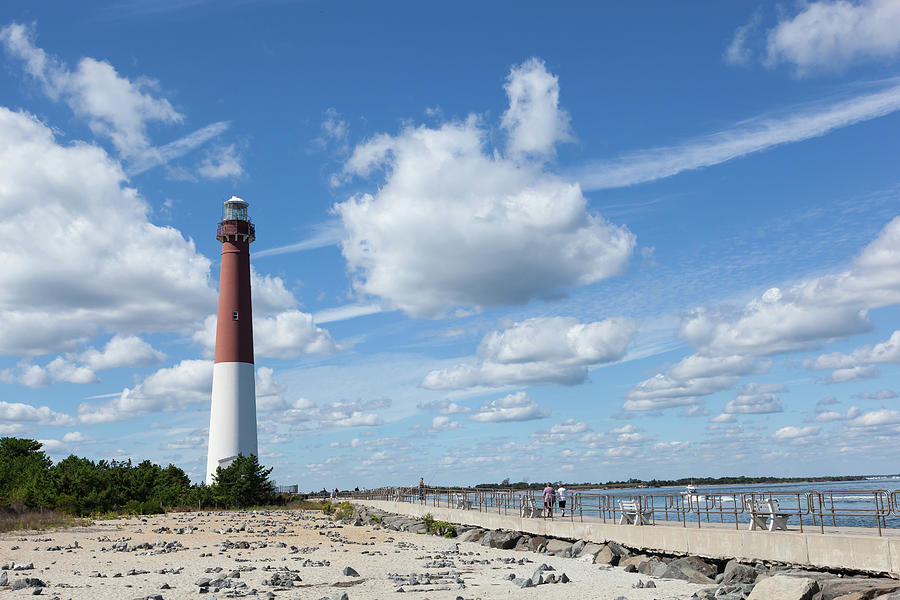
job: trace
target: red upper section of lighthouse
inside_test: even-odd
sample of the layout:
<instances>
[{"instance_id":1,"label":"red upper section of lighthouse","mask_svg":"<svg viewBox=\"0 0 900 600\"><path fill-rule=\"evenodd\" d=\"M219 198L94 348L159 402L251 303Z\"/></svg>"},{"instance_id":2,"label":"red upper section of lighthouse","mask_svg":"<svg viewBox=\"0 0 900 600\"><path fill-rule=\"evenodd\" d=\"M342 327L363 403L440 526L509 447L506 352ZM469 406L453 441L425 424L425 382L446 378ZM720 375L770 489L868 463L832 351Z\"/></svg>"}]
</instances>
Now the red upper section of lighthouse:
<instances>
[{"instance_id":1,"label":"red upper section of lighthouse","mask_svg":"<svg viewBox=\"0 0 900 600\"><path fill-rule=\"evenodd\" d=\"M246 215L247 203L235 197L225 203L226 210L225 219L217 225L217 238L222 244L215 354L215 363L234 362L254 363L252 321L249 244L255 240L255 228Z\"/></svg>"},{"instance_id":2,"label":"red upper section of lighthouse","mask_svg":"<svg viewBox=\"0 0 900 600\"><path fill-rule=\"evenodd\" d=\"M253 242L255 239L255 227L251 222L242 220L232 219L230 220L224 220L219 223L217 227L217 239L224 242L228 239L248 237L248 242Z\"/></svg>"}]
</instances>

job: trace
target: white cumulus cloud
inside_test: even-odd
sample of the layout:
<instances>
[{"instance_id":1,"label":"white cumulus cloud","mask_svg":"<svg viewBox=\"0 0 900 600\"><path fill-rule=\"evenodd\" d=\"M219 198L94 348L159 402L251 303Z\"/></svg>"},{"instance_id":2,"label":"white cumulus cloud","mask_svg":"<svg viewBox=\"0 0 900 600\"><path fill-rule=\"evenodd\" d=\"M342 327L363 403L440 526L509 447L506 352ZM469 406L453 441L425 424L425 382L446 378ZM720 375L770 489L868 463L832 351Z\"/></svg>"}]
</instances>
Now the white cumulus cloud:
<instances>
[{"instance_id":1,"label":"white cumulus cloud","mask_svg":"<svg viewBox=\"0 0 900 600\"><path fill-rule=\"evenodd\" d=\"M504 330L492 332L484 337L477 351L477 361L455 365L450 368L428 372L421 385L429 389L459 389L479 386L492 387L546 383L570 385L583 382L587 378L588 366L616 361L622 358L636 331L636 323L630 319L612 318L590 323L581 323L570 317L539 317L519 322Z\"/></svg>"},{"instance_id":2,"label":"white cumulus cloud","mask_svg":"<svg viewBox=\"0 0 900 600\"><path fill-rule=\"evenodd\" d=\"M851 64L865 60L887 60L896 58L900 53L900 4L894 0L822 0L800 4L802 8L796 15L782 20L768 33L766 62L770 64L787 63L794 66L798 74L804 75L812 72L842 70Z\"/></svg>"},{"instance_id":3,"label":"white cumulus cloud","mask_svg":"<svg viewBox=\"0 0 900 600\"><path fill-rule=\"evenodd\" d=\"M174 228L156 226L148 220L148 207L135 190L124 186L125 178L119 165L101 149L85 144L59 146L51 130L32 116L0 107L0 200L0 206L7 218L0 222L0 233L7 242L0 251L0 260L5 265L0 274L0 354L43 354L55 351L75 351L81 343L106 330L125 336L142 331L175 331L189 329L215 306L215 291L209 281L210 262Z\"/></svg>"},{"instance_id":4,"label":"white cumulus cloud","mask_svg":"<svg viewBox=\"0 0 900 600\"><path fill-rule=\"evenodd\" d=\"M356 291L380 297L391 306L418 317L440 317L455 308L470 309L525 303L532 299L558 296L570 287L588 285L622 272L633 252L636 237L624 227L613 225L598 215L590 213L579 185L547 172L542 164L508 158L488 146L488 132L475 115L460 122L446 122L434 128L409 126L396 135L380 134L357 146L343 167L344 176L367 176L383 168L385 175L376 192L359 194L333 207L347 232L341 249L353 274ZM515 140L532 130L533 110L518 110L508 121ZM535 77L543 65L527 65L521 76ZM546 133L533 135L550 144ZM536 149L541 143L521 141ZM513 70L511 83L520 71Z\"/></svg>"},{"instance_id":5,"label":"white cumulus cloud","mask_svg":"<svg viewBox=\"0 0 900 600\"><path fill-rule=\"evenodd\" d=\"M543 410L524 392L520 391L492 401L486 401L476 413L470 415L469 419L481 422L499 422L522 421L544 418L549 416L549 412Z\"/></svg>"}]
</instances>

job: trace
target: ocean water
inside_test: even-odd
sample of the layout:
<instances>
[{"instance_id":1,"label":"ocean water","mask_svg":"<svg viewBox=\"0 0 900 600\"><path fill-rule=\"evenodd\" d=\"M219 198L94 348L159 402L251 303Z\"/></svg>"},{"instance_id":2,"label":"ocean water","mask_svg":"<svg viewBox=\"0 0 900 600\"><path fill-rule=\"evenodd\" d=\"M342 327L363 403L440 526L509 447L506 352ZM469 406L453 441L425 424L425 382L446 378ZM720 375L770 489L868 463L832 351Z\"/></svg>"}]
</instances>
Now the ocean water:
<instances>
[{"instance_id":1,"label":"ocean water","mask_svg":"<svg viewBox=\"0 0 900 600\"><path fill-rule=\"evenodd\" d=\"M831 482L805 482L766 484L698 486L693 506L701 508L701 518L705 519L702 508L708 506L714 508L718 522L718 511L728 513L735 504L740 507L743 494L752 493L777 498L781 509L791 512L821 512L825 514L824 526L877 527L876 514L883 514L882 527L900 528L900 477ZM585 490L590 493L624 495L679 495L685 488L671 487L654 488L624 488L613 490ZM809 514L802 514L804 526L812 526L813 516ZM793 527L798 523L800 516L794 515L788 522ZM697 513L687 515L687 521L697 522ZM745 513L737 518L741 522L748 521ZM804 495L798 498L798 493L813 492L812 496ZM655 517L660 520L663 516L658 512ZM659 503L654 497L654 505L659 507ZM892 492L895 505L892 509Z\"/></svg>"}]
</instances>

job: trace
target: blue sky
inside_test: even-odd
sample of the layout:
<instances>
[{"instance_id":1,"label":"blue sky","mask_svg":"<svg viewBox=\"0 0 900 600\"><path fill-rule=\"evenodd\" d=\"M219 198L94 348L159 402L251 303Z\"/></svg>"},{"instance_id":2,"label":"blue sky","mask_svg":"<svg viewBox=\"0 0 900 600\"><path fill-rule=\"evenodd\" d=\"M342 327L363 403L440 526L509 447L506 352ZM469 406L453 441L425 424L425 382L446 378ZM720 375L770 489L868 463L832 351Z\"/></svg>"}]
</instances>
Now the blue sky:
<instances>
[{"instance_id":1,"label":"blue sky","mask_svg":"<svg viewBox=\"0 0 900 600\"><path fill-rule=\"evenodd\" d=\"M582 4L562 10L537 3L162 2L6 3L0 10L0 201L3 212L0 284L0 434L40 438L49 454L175 462L199 481L205 461L219 249L214 233L223 201L234 194L248 200L258 236L252 248L260 453L279 483L299 483L302 489L412 483L467 484L505 479L586 481L740 474L794 475L895 472L900 428L900 184L896 167L900 122L900 6L891 0L822 1L792 3Z\"/></svg>"}]
</instances>

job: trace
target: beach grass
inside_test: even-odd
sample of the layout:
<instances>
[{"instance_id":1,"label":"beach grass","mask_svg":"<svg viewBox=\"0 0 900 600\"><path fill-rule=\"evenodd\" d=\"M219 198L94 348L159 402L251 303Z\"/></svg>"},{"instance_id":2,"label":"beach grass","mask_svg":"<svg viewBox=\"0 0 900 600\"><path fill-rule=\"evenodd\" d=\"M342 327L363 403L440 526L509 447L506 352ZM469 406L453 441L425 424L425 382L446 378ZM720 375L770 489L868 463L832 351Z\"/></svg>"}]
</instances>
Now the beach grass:
<instances>
[{"instance_id":1,"label":"beach grass","mask_svg":"<svg viewBox=\"0 0 900 600\"><path fill-rule=\"evenodd\" d=\"M35 531L65 527L77 526L91 524L91 519L75 517L51 510L33 510L29 509L21 512L7 511L0 512L0 533L15 531Z\"/></svg>"}]
</instances>

